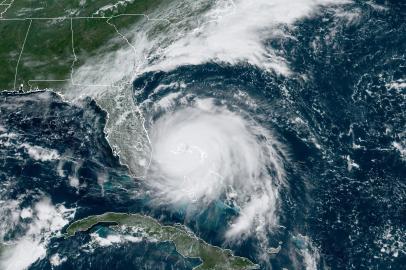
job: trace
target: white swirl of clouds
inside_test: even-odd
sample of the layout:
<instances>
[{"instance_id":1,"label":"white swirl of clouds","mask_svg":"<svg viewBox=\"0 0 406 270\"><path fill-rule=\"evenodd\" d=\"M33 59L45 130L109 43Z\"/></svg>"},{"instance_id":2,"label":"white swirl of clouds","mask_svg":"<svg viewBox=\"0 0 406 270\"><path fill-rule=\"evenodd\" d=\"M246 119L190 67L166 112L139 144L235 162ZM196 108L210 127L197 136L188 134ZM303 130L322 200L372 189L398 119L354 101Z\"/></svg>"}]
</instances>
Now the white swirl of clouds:
<instances>
[{"instance_id":1,"label":"white swirl of clouds","mask_svg":"<svg viewBox=\"0 0 406 270\"><path fill-rule=\"evenodd\" d=\"M183 107L173 111L168 111L153 123L150 130L150 136L153 148L151 165L146 176L146 183L152 190L152 195L157 203L168 203L176 206L184 204L196 204L202 210L215 200L227 198L228 203L239 208L239 215L230 225L225 238L232 240L237 237L250 235L254 231L260 231L265 232L278 222L277 216L279 193L284 178L283 157L279 152L278 143L269 131L261 126L252 119L245 117L240 113L232 112L225 107L216 105L210 99L198 100L191 105Z\"/></svg>"},{"instance_id":2,"label":"white swirl of clouds","mask_svg":"<svg viewBox=\"0 0 406 270\"><path fill-rule=\"evenodd\" d=\"M294 39L287 30L297 21L314 15L326 8L336 8L351 1L343 0L234 0L218 0L214 1L198 0L168 1L121 34L128 40L123 40L119 34L105 46L121 45L120 49L112 51L102 49L96 57L86 59L84 65L74 68L72 75L73 86L67 92L68 98L74 99L85 96L93 96L109 114L106 132L109 142L120 157L120 161L128 166L134 175L144 178L155 191L156 201L165 201L174 204L185 202L209 203L224 194L240 208L240 214L230 226L226 237L233 238L255 231L260 232L277 223L277 212L279 197L278 186L283 180L283 164L274 147L277 143L270 131L262 127L253 120L219 107L202 108L197 105L177 111L169 111L155 122L149 134L144 127L144 117L138 110L139 103L134 105L130 86L133 80L148 71L164 70L168 71L183 65L197 65L214 62L231 65L240 64L250 64L262 69L289 76L291 72L283 51L279 51L268 44L271 39ZM165 106L171 106L168 100L160 100ZM153 149L151 164L149 152ZM143 177L146 168L149 176Z\"/></svg>"}]
</instances>

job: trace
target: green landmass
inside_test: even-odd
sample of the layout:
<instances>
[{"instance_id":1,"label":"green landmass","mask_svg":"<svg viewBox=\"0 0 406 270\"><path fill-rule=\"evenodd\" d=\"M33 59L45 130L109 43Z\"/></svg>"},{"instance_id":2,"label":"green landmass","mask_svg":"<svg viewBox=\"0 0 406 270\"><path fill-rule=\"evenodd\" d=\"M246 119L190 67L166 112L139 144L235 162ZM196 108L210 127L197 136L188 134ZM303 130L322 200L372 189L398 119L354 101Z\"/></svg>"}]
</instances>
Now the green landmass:
<instances>
[{"instance_id":1,"label":"green landmass","mask_svg":"<svg viewBox=\"0 0 406 270\"><path fill-rule=\"evenodd\" d=\"M116 49L123 46L128 46L118 32L125 31L139 21L147 18L141 14L148 15L160 5L169 1L161 0L128 0L124 1L98 0L77 0L73 1L45 0L36 1L24 0L9 1L3 3L11 6L4 5L0 6L0 54L0 90L18 90L21 84L24 90L52 88L58 90L71 81L72 68L75 69L81 66L87 58ZM115 39L119 40L113 46L108 42Z\"/></svg>"},{"instance_id":2,"label":"green landmass","mask_svg":"<svg viewBox=\"0 0 406 270\"><path fill-rule=\"evenodd\" d=\"M12 3L10 7L3 16L3 18L25 18L29 17L34 18L59 17L72 16L81 17L104 16L108 16L120 14L130 11L141 11L144 13L149 11L162 1L158 0L125 0L127 1L119 0L71 0L67 1L55 0L39 0L35 1L29 0L8 0L8 3ZM113 9L107 9L110 5Z\"/></svg>"},{"instance_id":3,"label":"green landmass","mask_svg":"<svg viewBox=\"0 0 406 270\"><path fill-rule=\"evenodd\" d=\"M23 42L29 25L29 21L0 21L0 85L0 89L5 90L14 88L15 70L17 65L17 61L20 53L22 49Z\"/></svg>"},{"instance_id":4,"label":"green landmass","mask_svg":"<svg viewBox=\"0 0 406 270\"><path fill-rule=\"evenodd\" d=\"M188 258L200 258L202 262L196 269L201 270L206 269L219 270L258 269L257 265L247 259L242 257L234 256L230 250L220 248L209 244L199 238L182 226L166 226L162 225L153 218L137 214L115 213L106 213L101 215L91 216L75 222L70 225L66 230L66 237L71 237L77 232L84 232L89 230L96 225L101 225L105 224L134 227L142 231L144 235L160 241L170 241L174 243L179 254Z\"/></svg>"}]
</instances>

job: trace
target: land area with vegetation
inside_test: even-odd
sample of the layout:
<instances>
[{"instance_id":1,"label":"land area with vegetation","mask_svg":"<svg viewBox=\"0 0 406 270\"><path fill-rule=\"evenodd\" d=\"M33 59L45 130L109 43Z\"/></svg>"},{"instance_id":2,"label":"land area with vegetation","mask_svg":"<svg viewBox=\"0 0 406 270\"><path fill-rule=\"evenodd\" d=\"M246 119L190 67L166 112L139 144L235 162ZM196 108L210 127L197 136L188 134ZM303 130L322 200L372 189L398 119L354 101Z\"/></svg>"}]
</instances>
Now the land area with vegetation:
<instances>
[{"instance_id":1,"label":"land area with vegetation","mask_svg":"<svg viewBox=\"0 0 406 270\"><path fill-rule=\"evenodd\" d=\"M63 92L63 88L74 83L74 71L81 67L87 59L113 51L127 45L125 35L131 26L142 20L149 20L153 10L170 2L161 0L76 0L70 1L48 0L0 0L0 91L29 91L39 89L49 89ZM190 258L199 258L202 263L195 269L257 269L256 265L246 258L234 256L230 250L210 245L195 235L186 228L180 225L164 226L157 221L149 217L137 214L106 213L101 215L88 217L73 223L66 229L66 237L72 237L78 232L86 232L96 225L110 226L121 225L141 229L146 236L162 242L172 242L180 255ZM6 251L8 247L0 243L0 255ZM117 42L108 42L116 38Z\"/></svg>"},{"instance_id":2,"label":"land area with vegetation","mask_svg":"<svg viewBox=\"0 0 406 270\"><path fill-rule=\"evenodd\" d=\"M34 1L28 0L0 0L0 90L21 90L25 91L37 89L57 89L71 83L74 70L78 68L89 58L108 50L112 51L124 45L123 33L131 26L141 20L149 19L148 14L166 1L158 0L80 0L69 1L47 0ZM122 39L115 46L106 46L107 42L113 38Z\"/></svg>"},{"instance_id":3,"label":"land area with vegetation","mask_svg":"<svg viewBox=\"0 0 406 270\"><path fill-rule=\"evenodd\" d=\"M150 217L138 214L116 213L106 213L101 215L91 216L77 221L71 224L66 230L66 237L70 237L74 235L78 232L87 232L96 225L115 226L126 226L136 228L139 233L145 237L164 242L169 241L174 244L178 253L187 258L199 258L202 262L196 269L202 270L205 269L219 270L258 269L256 265L246 258L234 256L230 250L217 247L209 244L195 236L194 234L181 225L171 226L164 226L154 219Z\"/></svg>"}]
</instances>

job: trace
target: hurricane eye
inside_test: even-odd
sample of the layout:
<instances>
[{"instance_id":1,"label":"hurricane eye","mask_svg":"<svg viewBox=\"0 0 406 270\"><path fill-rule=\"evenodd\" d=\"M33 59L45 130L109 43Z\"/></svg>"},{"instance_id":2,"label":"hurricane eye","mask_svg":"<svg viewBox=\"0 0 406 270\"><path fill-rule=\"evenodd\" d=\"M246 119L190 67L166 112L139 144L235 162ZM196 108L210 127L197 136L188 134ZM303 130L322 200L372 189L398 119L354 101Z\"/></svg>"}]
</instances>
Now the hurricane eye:
<instances>
[{"instance_id":1,"label":"hurricane eye","mask_svg":"<svg viewBox=\"0 0 406 270\"><path fill-rule=\"evenodd\" d=\"M276 210L279 185L284 174L282 163L282 159L274 148L277 143L270 131L251 118L247 118L241 111L231 111L220 103L213 99L202 99L196 98L186 106L178 108L164 107L164 113L153 119L149 133L152 147L151 164L145 177L146 183L157 197L156 201L174 206L185 204L197 204L208 207L211 203L224 197L233 198L233 205L238 206L243 212L258 206L259 211L253 216L241 216L227 234L227 237L233 238L255 226L257 218L266 218L278 220L274 214ZM272 173L268 170L279 170ZM266 201L266 206L260 205Z\"/></svg>"}]
</instances>

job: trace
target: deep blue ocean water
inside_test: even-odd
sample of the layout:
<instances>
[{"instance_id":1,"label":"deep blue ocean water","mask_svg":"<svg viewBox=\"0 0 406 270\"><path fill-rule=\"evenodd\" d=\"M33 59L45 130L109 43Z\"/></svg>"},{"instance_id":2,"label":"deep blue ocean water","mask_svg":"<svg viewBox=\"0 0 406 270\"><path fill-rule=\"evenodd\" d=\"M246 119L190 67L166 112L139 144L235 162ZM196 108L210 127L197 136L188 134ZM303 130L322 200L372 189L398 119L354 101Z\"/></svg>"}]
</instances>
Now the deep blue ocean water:
<instances>
[{"instance_id":1,"label":"deep blue ocean water","mask_svg":"<svg viewBox=\"0 0 406 270\"><path fill-rule=\"evenodd\" d=\"M281 242L282 250L268 262L275 269L302 269L304 264L301 252L307 244L301 233L311 238L320 255L317 269L403 269L406 264L406 156L394 145L405 145L406 110L405 89L391 86L393 82L406 79L406 9L402 2L385 2L390 8L385 11L378 11L361 2L356 4L365 14L356 24L339 24L329 12L313 18L300 21L294 28L289 30L296 39L282 40L269 40L269 45L286 54L293 72L311 74L306 78L289 78L269 73L248 65L231 66L212 63L196 66L182 66L170 72L155 72L145 74L134 81L134 102L141 103L148 99L157 100L171 91L177 91L176 86L154 95L157 86L180 81L188 83L188 93L204 98L227 101L233 111L241 108L263 126L271 130L289 152L289 161L286 165L288 187L281 191L280 228L268 237L275 248ZM105 137L106 113L89 99L76 106L65 102L57 95L47 91L25 94L1 93L0 98L0 123L7 131L19 136L7 139L11 146L0 148L0 193L3 200L23 200L22 205L28 205L45 194L56 204L61 202L68 208L77 208L75 219L108 211L139 212L153 216L166 224L183 223L207 242L232 249L236 254L258 261L251 248L256 245L255 239L248 239L241 244L226 244L223 238L227 222L238 214L236 210L227 206L220 200L191 216L182 208L175 212L164 206L158 208L151 206L142 181L132 178L114 155ZM80 233L70 239L54 238L48 246L49 255L55 253L72 258L57 269L192 269L198 262L182 258L171 243L151 243L147 241L95 248L97 252L78 248L89 242L90 234ZM21 146L25 143L56 150L70 159L62 164L57 161L40 161L32 159ZM243 103L235 99L236 91L243 91L259 105L255 108L245 108ZM29 269L51 269L48 256L33 264ZM6 234L5 240L17 237L22 229L17 226ZM67 176L75 174L78 178L79 188L72 187ZM150 116L147 109L146 118L153 119L160 118L159 112ZM92 230L101 233L108 228L97 227ZM292 123L297 118L304 120L303 124ZM100 175L104 176L105 182L99 183Z\"/></svg>"}]
</instances>

